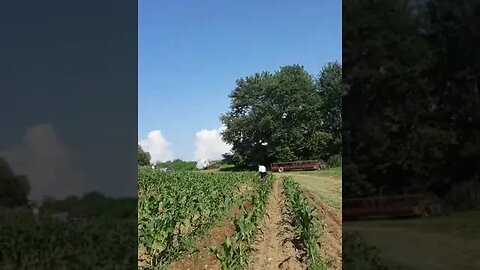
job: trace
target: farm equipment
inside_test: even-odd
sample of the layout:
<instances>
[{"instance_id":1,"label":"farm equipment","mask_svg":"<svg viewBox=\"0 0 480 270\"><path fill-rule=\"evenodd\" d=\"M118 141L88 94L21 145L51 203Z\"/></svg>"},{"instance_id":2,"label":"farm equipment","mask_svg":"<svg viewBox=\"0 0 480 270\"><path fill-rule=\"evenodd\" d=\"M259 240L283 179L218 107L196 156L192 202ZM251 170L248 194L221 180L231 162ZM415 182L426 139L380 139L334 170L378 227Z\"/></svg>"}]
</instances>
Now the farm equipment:
<instances>
[{"instance_id":1,"label":"farm equipment","mask_svg":"<svg viewBox=\"0 0 480 270\"><path fill-rule=\"evenodd\" d=\"M286 162L276 163L272 163L270 167L271 171L278 172L283 172L297 170L312 170L325 169L326 167L325 163L323 161L319 160L306 160L304 161Z\"/></svg>"},{"instance_id":2,"label":"farm equipment","mask_svg":"<svg viewBox=\"0 0 480 270\"><path fill-rule=\"evenodd\" d=\"M199 160L196 166L197 170L209 170L219 168L221 164L221 161L215 161L211 163L207 160Z\"/></svg>"},{"instance_id":3,"label":"farm equipment","mask_svg":"<svg viewBox=\"0 0 480 270\"><path fill-rule=\"evenodd\" d=\"M218 162L210 164L205 168L205 170L216 169L220 167L221 163L222 162Z\"/></svg>"},{"instance_id":4,"label":"farm equipment","mask_svg":"<svg viewBox=\"0 0 480 270\"><path fill-rule=\"evenodd\" d=\"M198 161L196 165L197 170L204 170L210 165L208 161L203 159L202 159Z\"/></svg>"},{"instance_id":5,"label":"farm equipment","mask_svg":"<svg viewBox=\"0 0 480 270\"><path fill-rule=\"evenodd\" d=\"M343 218L346 220L368 219L375 218L387 218L410 217L421 217L432 216L441 214L441 204L436 196L429 194L410 194L406 195L384 196L346 199L343 204Z\"/></svg>"}]
</instances>

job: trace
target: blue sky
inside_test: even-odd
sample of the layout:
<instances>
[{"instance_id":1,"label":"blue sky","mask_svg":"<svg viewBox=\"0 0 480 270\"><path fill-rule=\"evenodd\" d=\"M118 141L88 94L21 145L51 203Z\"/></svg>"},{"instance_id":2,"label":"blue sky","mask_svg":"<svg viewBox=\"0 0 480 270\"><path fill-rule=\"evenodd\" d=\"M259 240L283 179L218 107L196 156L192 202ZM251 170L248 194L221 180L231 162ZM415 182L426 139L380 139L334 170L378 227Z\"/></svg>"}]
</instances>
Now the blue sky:
<instances>
[{"instance_id":1,"label":"blue sky","mask_svg":"<svg viewBox=\"0 0 480 270\"><path fill-rule=\"evenodd\" d=\"M317 74L327 61L341 61L342 46L341 28L341 1L328 0L278 1L192 1L172 1L140 0L139 5L139 37L138 136L141 143L158 159L180 158L190 160L203 156L210 159L224 149L219 145L217 130L220 126L219 115L228 111L230 102L228 95L234 88L236 79L262 71L273 71L284 65L301 64L311 73ZM160 130L153 134L147 139L149 132Z\"/></svg>"}]
</instances>

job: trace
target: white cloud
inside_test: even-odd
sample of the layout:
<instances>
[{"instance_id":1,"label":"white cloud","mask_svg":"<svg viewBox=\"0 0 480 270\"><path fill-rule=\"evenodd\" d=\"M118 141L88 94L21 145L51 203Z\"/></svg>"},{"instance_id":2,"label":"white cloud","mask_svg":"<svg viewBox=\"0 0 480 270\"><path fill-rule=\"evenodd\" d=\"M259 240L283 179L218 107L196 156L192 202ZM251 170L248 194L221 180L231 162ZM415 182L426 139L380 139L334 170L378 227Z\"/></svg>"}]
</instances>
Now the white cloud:
<instances>
[{"instance_id":1,"label":"white cloud","mask_svg":"<svg viewBox=\"0 0 480 270\"><path fill-rule=\"evenodd\" d=\"M222 154L226 153L230 151L232 147L228 144L224 142L221 138L220 132L224 130L226 126L223 126L218 129L208 130L204 129L196 133L196 139L194 157L195 160L206 159L213 160L222 158Z\"/></svg>"},{"instance_id":2,"label":"white cloud","mask_svg":"<svg viewBox=\"0 0 480 270\"><path fill-rule=\"evenodd\" d=\"M18 145L0 151L0 156L5 158L15 173L27 176L31 187L30 195L30 199L39 202L47 195L60 199L66 196L74 194L78 195L83 193L82 187L82 183L85 179L80 172L74 165L76 164L73 156L58 138L53 128L50 124L42 124L27 129L23 142Z\"/></svg>"},{"instance_id":3,"label":"white cloud","mask_svg":"<svg viewBox=\"0 0 480 270\"><path fill-rule=\"evenodd\" d=\"M173 153L171 149L171 143L165 138L160 130L155 130L148 133L148 138L140 141L139 143L144 150L145 151L150 153L153 163L158 161L162 162L173 159Z\"/></svg>"}]
</instances>

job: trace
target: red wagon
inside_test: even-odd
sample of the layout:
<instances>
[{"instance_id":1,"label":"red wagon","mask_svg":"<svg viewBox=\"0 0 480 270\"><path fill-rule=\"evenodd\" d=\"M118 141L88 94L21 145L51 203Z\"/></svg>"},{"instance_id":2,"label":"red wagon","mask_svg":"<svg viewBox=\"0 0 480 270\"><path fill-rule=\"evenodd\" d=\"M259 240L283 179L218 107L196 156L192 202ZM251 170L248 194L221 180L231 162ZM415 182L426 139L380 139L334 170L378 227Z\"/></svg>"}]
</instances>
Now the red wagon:
<instances>
[{"instance_id":1,"label":"red wagon","mask_svg":"<svg viewBox=\"0 0 480 270\"><path fill-rule=\"evenodd\" d=\"M312 170L325 169L326 167L325 163L323 161L319 160L304 160L306 161L284 162L276 163L272 163L270 167L271 171L276 172L281 172L297 170Z\"/></svg>"},{"instance_id":2,"label":"red wagon","mask_svg":"<svg viewBox=\"0 0 480 270\"><path fill-rule=\"evenodd\" d=\"M404 195L355 198L344 200L342 210L344 220L369 219L376 218L416 217L438 215L442 212L440 203L437 197L430 194L406 194Z\"/></svg>"}]
</instances>

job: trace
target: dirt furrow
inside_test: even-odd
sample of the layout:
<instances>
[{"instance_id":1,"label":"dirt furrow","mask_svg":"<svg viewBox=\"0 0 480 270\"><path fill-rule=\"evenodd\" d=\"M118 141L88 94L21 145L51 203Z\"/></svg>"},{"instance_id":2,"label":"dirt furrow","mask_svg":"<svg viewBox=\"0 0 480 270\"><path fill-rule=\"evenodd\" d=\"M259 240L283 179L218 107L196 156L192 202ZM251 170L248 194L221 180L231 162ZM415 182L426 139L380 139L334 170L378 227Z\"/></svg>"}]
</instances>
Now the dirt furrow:
<instances>
[{"instance_id":1,"label":"dirt furrow","mask_svg":"<svg viewBox=\"0 0 480 270\"><path fill-rule=\"evenodd\" d=\"M220 269L220 264L216 257L209 251L209 246L221 246L226 236L233 237L235 234L235 228L233 221L242 214L241 208L237 205L235 205L226 216L226 218L212 228L202 237L198 240L196 246L197 252L185 256L181 259L172 263L168 268L170 270L202 270L200 269L216 270ZM247 200L242 203L247 211L251 211L252 207L250 200Z\"/></svg>"},{"instance_id":2,"label":"dirt furrow","mask_svg":"<svg viewBox=\"0 0 480 270\"><path fill-rule=\"evenodd\" d=\"M249 269L255 270L276 269L283 269L300 270L307 269L305 253L300 246L300 241L294 237L293 229L290 224L292 218L287 216L282 210L286 207L280 180L273 183L273 189L269 197L265 216L262 222L260 229L254 242L251 247L253 249L249 257Z\"/></svg>"},{"instance_id":3,"label":"dirt furrow","mask_svg":"<svg viewBox=\"0 0 480 270\"><path fill-rule=\"evenodd\" d=\"M323 224L323 231L320 237L320 255L322 259L326 264L329 269L342 269L342 219L341 212L334 208L323 202L307 190L303 190L304 196L309 200L310 204L315 206L317 213L320 217L320 219Z\"/></svg>"}]
</instances>

